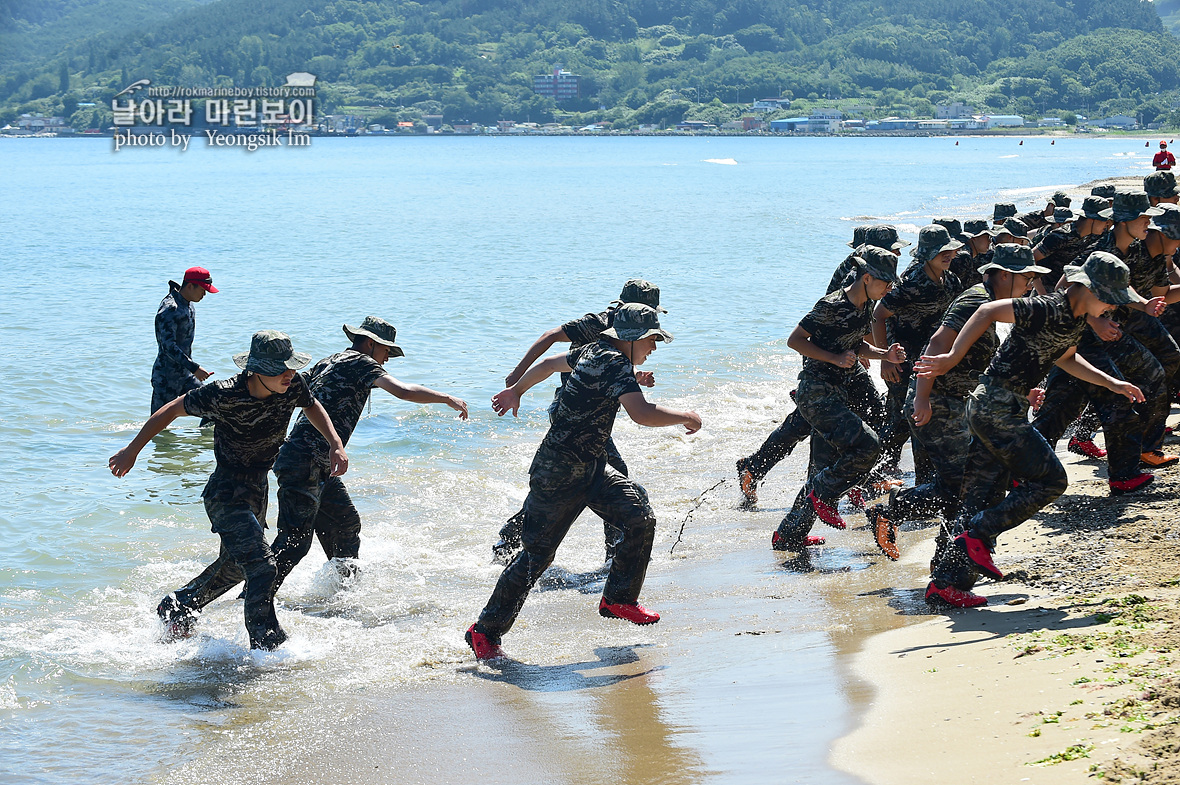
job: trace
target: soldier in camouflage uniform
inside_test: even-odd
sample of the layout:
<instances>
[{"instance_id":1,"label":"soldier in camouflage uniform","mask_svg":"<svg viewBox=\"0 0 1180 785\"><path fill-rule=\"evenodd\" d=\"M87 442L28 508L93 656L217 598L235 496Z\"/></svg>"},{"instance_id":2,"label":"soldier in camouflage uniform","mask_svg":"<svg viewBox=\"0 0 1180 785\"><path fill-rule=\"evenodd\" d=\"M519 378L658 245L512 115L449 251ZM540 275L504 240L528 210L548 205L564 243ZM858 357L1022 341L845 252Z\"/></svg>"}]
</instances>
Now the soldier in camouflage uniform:
<instances>
[{"instance_id":1,"label":"soldier in camouflage uniform","mask_svg":"<svg viewBox=\"0 0 1180 785\"><path fill-rule=\"evenodd\" d=\"M158 348L157 356L153 365L151 380L153 392L151 407L152 413L190 390L197 388L213 374L191 359L195 327L195 312L191 304L201 301L207 293L218 293L208 270L201 267L193 267L186 270L181 284L169 280L169 292L160 303L155 319L155 332Z\"/></svg>"},{"instance_id":2,"label":"soldier in camouflage uniform","mask_svg":"<svg viewBox=\"0 0 1180 785\"><path fill-rule=\"evenodd\" d=\"M329 560L335 561L342 577L353 577L356 566L340 560L356 560L359 555L361 519L341 479L331 473L329 443L303 414L280 449L273 469L278 481L278 533L272 546L277 568L274 589L275 593L297 563L309 552L314 533ZM358 327L343 325L343 331L353 344L350 348L318 361L303 375L310 390L328 414L342 443L346 445L374 388L382 389L398 398L412 402L444 404L459 412L460 419L468 419L467 404L458 398L422 386L402 383L382 368L389 358L405 356L396 342L396 328L380 318L368 315Z\"/></svg>"},{"instance_id":3,"label":"soldier in camouflage uniform","mask_svg":"<svg viewBox=\"0 0 1180 785\"><path fill-rule=\"evenodd\" d=\"M535 341L515 368L505 379L505 384L510 387L555 343L568 342L575 348L598 341L603 331L612 326L615 311L625 303L645 304L662 313L667 313L666 309L660 306L660 291L658 287L643 279L631 279L625 283L618 299L612 302L608 308L598 313L590 313L545 332ZM523 508L505 522L499 533L500 540L492 546L494 561L507 565L522 546L521 535L524 522ZM621 529L611 521L603 519L606 561L613 559L614 549L622 534ZM606 446L607 464L626 477L628 473L627 467L611 437ZM641 386L652 387L655 383L653 373L637 370L636 377ZM567 380L569 374L561 374L561 385Z\"/></svg>"},{"instance_id":4,"label":"soldier in camouflage uniform","mask_svg":"<svg viewBox=\"0 0 1180 785\"><path fill-rule=\"evenodd\" d=\"M836 507L839 497L864 480L880 455L879 437L856 412L856 405L850 398L851 391L864 385L853 380L857 374L867 374L859 358L904 362L904 352L898 343L883 350L865 340L871 324L873 303L883 297L899 280L896 272L897 256L880 248L864 248L859 257L857 278L847 286L822 298L792 332L787 345L804 356L797 396L798 408L814 431L811 443L812 457L808 480L796 496L793 506L772 537L772 549L798 551L813 543L808 536L816 518L837 529L847 528Z\"/></svg>"},{"instance_id":5,"label":"soldier in camouflage uniform","mask_svg":"<svg viewBox=\"0 0 1180 785\"><path fill-rule=\"evenodd\" d=\"M1050 444L1055 444L1089 399L1102 422L1105 435L1111 493L1119 494L1137 490L1153 478L1139 470L1140 461L1153 466L1171 465L1176 459L1153 452L1162 440L1169 404L1166 394L1166 370L1154 354L1124 327L1129 323L1142 325L1148 331L1155 316L1140 320L1133 315L1144 310L1145 299L1117 309L1111 325L1092 325L1080 341L1077 352L1094 366L1134 383L1148 399L1137 414L1123 399L1054 369L1046 383L1045 401L1035 421L1038 429ZM1093 247L1123 260L1129 268L1133 290L1138 286L1150 294L1151 283L1159 277L1143 242L1146 237L1150 218L1163 214L1162 208L1152 208L1144 192L1118 192L1111 212L1115 225ZM1164 302L1152 300L1151 309L1161 309ZM1180 365L1180 354L1172 353L1174 365ZM1164 344L1157 348L1165 355Z\"/></svg>"},{"instance_id":6,"label":"soldier in camouflage uniform","mask_svg":"<svg viewBox=\"0 0 1180 785\"><path fill-rule=\"evenodd\" d=\"M901 282L879 302L874 309L873 330L874 343L881 346L899 343L910 360L900 364L882 361L880 372L888 391L886 400L887 422L881 436L881 450L886 456L898 453L912 433L903 411L909 387L913 359L919 356L931 336L935 332L946 309L963 288L958 278L949 269L953 257L964 245L951 237L945 227L931 223L920 230L918 244L913 253L914 261L901 276ZM913 450L917 483L923 484L933 478L934 471L920 445L914 442ZM884 543L878 539L878 545L884 548Z\"/></svg>"},{"instance_id":7,"label":"soldier in camouflage uniform","mask_svg":"<svg viewBox=\"0 0 1180 785\"><path fill-rule=\"evenodd\" d=\"M967 401L967 416L972 438L964 481L964 507L955 527L962 531L938 558L926 594L927 602L969 607L986 604L986 599L970 592L979 571L997 579L1002 578L991 557L998 535L1018 525L1059 496L1067 489L1067 474L1052 448L1028 421L1029 393L1053 363L1079 378L1140 402L1144 397L1136 386L1097 369L1075 354L1075 347L1087 326L1087 317L1100 317L1113 306L1141 300L1130 286L1127 266L1109 254L1095 252L1082 267L1067 267L1063 275L1069 286L1044 296L1002 300L982 305L960 331L949 353L923 356L914 366L919 376L940 377L961 362L974 343L998 321L1014 323L1012 331L991 362ZM1019 485L1011 489L1011 478L1019 478Z\"/></svg>"},{"instance_id":8,"label":"soldier in camouflage uniform","mask_svg":"<svg viewBox=\"0 0 1180 785\"><path fill-rule=\"evenodd\" d=\"M964 247L958 251L952 261L950 269L956 276L964 287L970 287L982 283L982 278L977 269L985 263L983 257L989 253L995 231L990 229L986 219L975 219L964 222Z\"/></svg>"},{"instance_id":9,"label":"soldier in camouflage uniform","mask_svg":"<svg viewBox=\"0 0 1180 785\"><path fill-rule=\"evenodd\" d=\"M306 365L310 356L294 352L288 335L270 329L254 334L249 352L235 355L234 361L243 371L240 375L197 388L163 406L150 417L130 444L110 458L111 473L122 478L132 467L145 444L182 414L213 421L216 467L202 493L205 509L222 543L219 558L199 576L161 601L157 609L170 638L189 636L203 607L245 580L244 615L251 648L274 649L288 637L279 625L273 603L273 583L277 572L274 557L263 535L268 489L267 476L282 443L294 409L301 406L309 421L324 435L330 448L331 475L342 475L348 467L344 448L326 413L296 370Z\"/></svg>"},{"instance_id":10,"label":"soldier in camouflage uniform","mask_svg":"<svg viewBox=\"0 0 1180 785\"><path fill-rule=\"evenodd\" d=\"M891 493L888 504L871 507L865 515L881 550L895 561L900 555L896 542L896 529L900 522L921 519L938 513L948 524L958 515L962 494L962 484L971 437L966 414L966 398L978 385L980 376L996 352L1000 342L993 324L968 350L963 360L946 374L937 378L913 377L905 413L913 425L913 438L928 455L935 469L935 477L931 482ZM985 281L962 292L950 305L926 348L925 354L936 355L948 352L969 318L983 305L996 300L1023 297L1030 289L1035 278L1047 270L1034 264L1030 250L1021 246L1007 244L998 246L992 260L980 269ZM945 524L939 534L939 550L949 542Z\"/></svg>"},{"instance_id":11,"label":"soldier in camouflage uniform","mask_svg":"<svg viewBox=\"0 0 1180 785\"><path fill-rule=\"evenodd\" d=\"M1175 175L1170 171L1156 171L1144 178L1144 190L1148 195L1152 206L1159 206L1163 204L1175 204L1180 203L1180 193L1177 189Z\"/></svg>"},{"instance_id":12,"label":"soldier in camouflage uniform","mask_svg":"<svg viewBox=\"0 0 1180 785\"><path fill-rule=\"evenodd\" d=\"M1082 214L1075 214L1067 207L1057 208L1049 221L1055 227L1045 234L1033 248L1034 260L1051 271L1038 282L1038 292L1044 294L1054 289L1066 264L1072 264L1076 258L1087 256L1090 249L1110 227L1110 219L1102 217L1110 206L1106 200L1091 196L1084 199Z\"/></svg>"},{"instance_id":13,"label":"soldier in camouflage uniform","mask_svg":"<svg viewBox=\"0 0 1180 785\"><path fill-rule=\"evenodd\" d=\"M512 386L492 397L494 411L501 415L510 409L515 416L523 393L555 372L571 374L559 391L550 419L551 425L530 466L530 490L525 502L524 548L506 567L478 620L466 631L466 640L480 661L502 657L501 637L510 630L532 587L552 562L555 552L576 518L586 507L623 527L624 536L617 547L599 606L600 615L646 625L659 621L659 615L637 604L654 540L655 518L643 487L606 464L606 446L620 404L637 424L653 427L683 425L690 434L702 427L696 412L675 411L646 401L634 373L655 349L658 341L671 341L672 336L660 328L657 311L647 305L628 303L616 310L612 326L602 332L599 341L573 348L566 355L553 355L530 369Z\"/></svg>"},{"instance_id":14,"label":"soldier in camouflage uniform","mask_svg":"<svg viewBox=\"0 0 1180 785\"><path fill-rule=\"evenodd\" d=\"M773 468L799 444L811 435L811 427L797 407L767 438L755 453L737 461L738 478L746 507L757 503L757 486ZM830 294L852 283L857 277L858 254L866 248L879 248L897 254L910 243L899 239L896 227L883 224L855 227L853 241L847 244L855 249L838 266L831 279L826 293ZM858 386L850 391L849 399L858 415L875 429L883 428L885 413L884 403L872 380L866 375L855 375L849 382ZM883 476L869 479L884 480ZM793 390L791 396L794 401L796 396Z\"/></svg>"}]
</instances>

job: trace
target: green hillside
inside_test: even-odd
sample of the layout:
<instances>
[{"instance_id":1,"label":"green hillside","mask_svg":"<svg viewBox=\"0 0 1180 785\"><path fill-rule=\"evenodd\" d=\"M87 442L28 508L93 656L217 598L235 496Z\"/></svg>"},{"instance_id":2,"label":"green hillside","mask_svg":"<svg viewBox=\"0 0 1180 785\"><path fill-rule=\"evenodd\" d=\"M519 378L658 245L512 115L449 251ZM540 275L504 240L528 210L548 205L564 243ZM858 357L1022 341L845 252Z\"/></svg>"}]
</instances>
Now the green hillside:
<instances>
[{"instance_id":1,"label":"green hillside","mask_svg":"<svg viewBox=\"0 0 1180 785\"><path fill-rule=\"evenodd\" d=\"M737 116L755 98L784 95L797 100L792 112L818 105L855 105L868 116L931 116L935 104L958 99L990 112L1037 116L1077 112L1095 116L1122 112L1172 123L1173 104L1180 93L1180 46L1160 19L1170 7L1137 0L785 0L379 0L220 0L206 4L193 0L10 0L8 17L0 17L0 121L30 110L61 114L81 100L108 106L111 95L135 77L188 86L281 84L288 72L306 70L321 77L321 111L350 110L384 123L441 112L446 123L518 120L612 121L622 126L697 118L720 122ZM532 93L533 77L558 65L582 77L582 98L560 103ZM105 119L84 108L75 123L90 126ZM136 6L144 10L138 23L126 19Z\"/></svg>"}]
</instances>

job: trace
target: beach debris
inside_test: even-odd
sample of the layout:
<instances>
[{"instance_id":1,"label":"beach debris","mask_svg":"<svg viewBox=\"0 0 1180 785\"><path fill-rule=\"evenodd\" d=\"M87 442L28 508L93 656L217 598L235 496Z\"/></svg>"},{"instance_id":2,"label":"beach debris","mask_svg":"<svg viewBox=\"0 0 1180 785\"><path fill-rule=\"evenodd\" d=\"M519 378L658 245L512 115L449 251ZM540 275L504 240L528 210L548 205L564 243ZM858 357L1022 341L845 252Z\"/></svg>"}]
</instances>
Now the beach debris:
<instances>
[{"instance_id":1,"label":"beach debris","mask_svg":"<svg viewBox=\"0 0 1180 785\"><path fill-rule=\"evenodd\" d=\"M1010 600L1005 604L1012 606L1022 605L1027 603L1027 598L1015 598Z\"/></svg>"},{"instance_id":2,"label":"beach debris","mask_svg":"<svg viewBox=\"0 0 1180 785\"><path fill-rule=\"evenodd\" d=\"M680 543L687 523L696 511L702 504L706 496L710 493L728 482L728 479L722 479L696 497L695 502L683 520L678 533L677 537L670 550L670 555L672 555L676 546Z\"/></svg>"}]
</instances>

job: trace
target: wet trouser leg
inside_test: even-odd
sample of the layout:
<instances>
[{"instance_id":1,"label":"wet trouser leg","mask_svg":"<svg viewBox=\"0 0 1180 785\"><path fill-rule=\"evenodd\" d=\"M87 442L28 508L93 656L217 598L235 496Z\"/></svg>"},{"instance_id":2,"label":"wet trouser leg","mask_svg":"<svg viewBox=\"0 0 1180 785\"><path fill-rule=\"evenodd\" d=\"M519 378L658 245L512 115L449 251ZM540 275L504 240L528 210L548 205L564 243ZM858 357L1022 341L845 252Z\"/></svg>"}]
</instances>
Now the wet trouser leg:
<instances>
[{"instance_id":1,"label":"wet trouser leg","mask_svg":"<svg viewBox=\"0 0 1180 785\"><path fill-rule=\"evenodd\" d=\"M1131 311L1122 325L1124 331L1128 332L1154 357L1161 367L1164 377L1159 387L1158 401L1147 401L1147 405L1154 413L1156 427L1144 434L1142 447L1144 451L1160 450L1164 433L1164 424L1159 418L1159 412L1166 418L1170 411L1171 399L1171 391L1176 383L1180 365L1180 347L1159 319L1140 311Z\"/></svg>"},{"instance_id":2,"label":"wet trouser leg","mask_svg":"<svg viewBox=\"0 0 1180 785\"><path fill-rule=\"evenodd\" d=\"M1167 308L1159 318L1161 324L1177 344L1180 347L1180 306L1172 306ZM1172 385L1169 391L1169 396L1174 396L1180 386L1180 370L1176 375L1172 377Z\"/></svg>"},{"instance_id":3,"label":"wet trouser leg","mask_svg":"<svg viewBox=\"0 0 1180 785\"><path fill-rule=\"evenodd\" d=\"M507 543L517 543L521 541L523 528L525 520L525 510L523 506L520 510L508 519L499 532L500 541ZM616 522L603 518L604 539L607 559L613 558L615 548L622 536L622 526ZM628 476L628 469L611 436L606 445L606 464L624 476Z\"/></svg>"},{"instance_id":4,"label":"wet trouser leg","mask_svg":"<svg viewBox=\"0 0 1180 785\"><path fill-rule=\"evenodd\" d=\"M862 481L875 464L880 454L880 447L876 433L850 409L847 389L843 386L819 380L801 379L797 394L799 408L812 426L812 472L797 496L792 509L780 524L779 531L793 547L802 542L814 522L814 514L807 497L813 492L822 501L835 505L842 495Z\"/></svg>"},{"instance_id":5,"label":"wet trouser leg","mask_svg":"<svg viewBox=\"0 0 1180 785\"><path fill-rule=\"evenodd\" d=\"M885 400L885 417L880 435L880 445L882 462L890 466L896 466L903 446L910 437L910 430L904 414L904 406L910 379L910 370L907 364L900 369L900 382L885 382L888 391Z\"/></svg>"},{"instance_id":6,"label":"wet trouser leg","mask_svg":"<svg viewBox=\"0 0 1180 785\"><path fill-rule=\"evenodd\" d=\"M315 533L328 559L357 559L359 554L361 519L342 480L338 477L329 477L325 481L315 525Z\"/></svg>"},{"instance_id":7,"label":"wet trouser leg","mask_svg":"<svg viewBox=\"0 0 1180 785\"><path fill-rule=\"evenodd\" d=\"M1000 483L1006 481L1008 476L1020 478L1020 485L1008 491L1001 501L975 513L965 525L970 534L992 547L1000 534L1015 527L1060 496L1068 486L1066 472L1053 449L1027 419L1028 400L1000 387L987 385L979 387L967 400L967 417L974 442L981 450L973 453L965 483L972 483L964 506L967 512L982 501L984 496L998 497ZM973 581L973 577L965 575L962 552L956 548L948 548L935 570L933 578L938 585L961 585L964 580ZM985 465L989 458L993 467Z\"/></svg>"},{"instance_id":8,"label":"wet trouser leg","mask_svg":"<svg viewBox=\"0 0 1180 785\"><path fill-rule=\"evenodd\" d=\"M318 466L311 460L279 460L273 469L278 480L278 502L277 535L272 546L276 564L276 576L274 587L276 592L292 570L309 552L315 532L327 472Z\"/></svg>"},{"instance_id":9,"label":"wet trouser leg","mask_svg":"<svg viewBox=\"0 0 1180 785\"><path fill-rule=\"evenodd\" d=\"M739 461L739 471L747 469L753 474L756 480L761 481L771 469L792 451L800 443L810 437L811 427L797 407L767 438L757 451L750 456Z\"/></svg>"},{"instance_id":10,"label":"wet trouser leg","mask_svg":"<svg viewBox=\"0 0 1180 785\"><path fill-rule=\"evenodd\" d=\"M159 378L153 373L152 388L151 413L153 413L176 398L188 392L201 386L201 382L194 376L187 373L177 378Z\"/></svg>"},{"instance_id":11,"label":"wet trouser leg","mask_svg":"<svg viewBox=\"0 0 1180 785\"><path fill-rule=\"evenodd\" d=\"M616 602L634 602L642 585L654 537L655 519L642 487L600 462L570 463L547 452L539 452L530 470L530 491L525 503L525 519L522 535L524 547L504 570L477 623L481 631L496 643L511 628L532 587L552 562L557 548L582 510L589 506L598 514L607 514L623 523L624 536L616 554L604 592L605 597Z\"/></svg>"},{"instance_id":12,"label":"wet trouser leg","mask_svg":"<svg viewBox=\"0 0 1180 785\"><path fill-rule=\"evenodd\" d=\"M272 599L276 568L273 555L265 540L261 521L265 516L265 490L259 505L256 497L237 500L206 496L204 500L207 512L222 542L218 559L198 576L173 594L180 609L198 613L211 602L245 580L244 610L245 624L252 648L271 648L287 638L278 622Z\"/></svg>"},{"instance_id":13,"label":"wet trouser leg","mask_svg":"<svg viewBox=\"0 0 1180 785\"><path fill-rule=\"evenodd\" d=\"M1081 380L1068 374L1060 368L1054 367L1050 372L1045 383L1045 395L1041 406L1034 417L1033 424L1051 446L1055 446L1086 408L1089 400L1089 391L1086 384ZM1078 438L1084 438L1080 433Z\"/></svg>"},{"instance_id":14,"label":"wet trouser leg","mask_svg":"<svg viewBox=\"0 0 1180 785\"><path fill-rule=\"evenodd\" d=\"M914 389L913 385L906 404L905 417L911 423L913 444L921 446L935 467L935 478L931 481L896 493L890 501L888 517L896 522L918 519L939 513L947 522L954 518L960 506L962 485L971 438L966 416L966 400L956 396L930 395L931 418L925 425L919 426L912 421Z\"/></svg>"}]
</instances>

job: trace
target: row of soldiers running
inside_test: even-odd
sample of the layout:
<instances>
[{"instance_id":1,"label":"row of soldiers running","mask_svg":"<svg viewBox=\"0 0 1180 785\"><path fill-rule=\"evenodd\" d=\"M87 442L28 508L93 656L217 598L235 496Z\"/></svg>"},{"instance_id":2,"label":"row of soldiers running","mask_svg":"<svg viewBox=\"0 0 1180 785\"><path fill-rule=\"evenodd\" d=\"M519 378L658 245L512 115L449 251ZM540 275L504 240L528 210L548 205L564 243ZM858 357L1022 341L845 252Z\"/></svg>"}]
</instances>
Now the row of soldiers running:
<instances>
[{"instance_id":1,"label":"row of soldiers running","mask_svg":"<svg viewBox=\"0 0 1180 785\"><path fill-rule=\"evenodd\" d=\"M836 529L847 528L838 506L842 496L864 511L875 543L890 560L899 558L897 530L903 522L942 517L925 598L931 603L963 608L984 605L987 599L970 592L980 575L1003 578L992 557L999 535L1020 524L1066 491L1068 477L1054 447L1072 425L1071 450L1107 460L1110 494L1137 492L1154 480L1149 470L1178 463L1161 449L1180 367L1180 319L1165 306L1180 300L1175 258L1180 247L1180 196L1172 172L1154 172L1137 191L1098 185L1075 212L1068 194L1057 192L1042 210L1018 215L1013 203L995 204L992 220L937 219L920 230L911 265L898 275L898 257L906 244L890 225L857 227L850 254L834 273L827 293L799 323L787 341L803 358L793 411L755 453L736 462L745 506L756 504L758 483L799 443L811 437L807 479L771 539L774 550L800 552L825 540L810 533L816 519ZM893 479L901 446L911 441L916 481L910 489ZM887 393L882 397L866 369L870 360L880 361ZM1101 424L1107 448L1094 446L1087 411ZM887 492L888 501L865 508L864 498ZM997 332L998 322L1012 325L1005 340Z\"/></svg>"},{"instance_id":2,"label":"row of soldiers running","mask_svg":"<svg viewBox=\"0 0 1180 785\"><path fill-rule=\"evenodd\" d=\"M189 637L205 607L244 581L244 618L251 648L273 649L288 639L275 612L274 596L293 567L308 553L314 536L345 579L355 577L362 522L340 478L349 466L345 448L373 388L381 388L406 401L447 404L467 419L467 403L453 396L397 380L382 367L390 358L403 356L393 325L372 315L343 331L352 344L301 373L311 356L295 351L288 335L269 329L254 334L249 351L233 356L241 374L206 384L211 374L191 358L195 318L192 305L217 289L207 268L188 269L181 284L173 282L156 315L158 355L153 371L153 413L130 443L108 462L114 476L127 475L145 445L179 416L193 416L213 425L216 466L202 493L205 509L221 545L219 557L194 580L164 597L156 608L168 639ZM640 624L654 624L660 617L638 603L653 545L656 521L644 489L630 477L610 438L615 416L622 406L636 423L652 427L682 425L691 434L702 426L696 412L677 411L647 401L640 387L654 385L652 373L636 370L671 335L659 325L659 288L639 279L629 281L610 307L546 332L530 349L492 402L496 413L517 412L522 394L556 372L563 378L550 410L550 428L530 468L530 489L522 509L506 526L494 555L507 565L483 611L465 638L480 660L501 657L500 643L575 519L589 506L607 522L610 568L598 608L599 615ZM272 468L278 480L278 534L272 544L265 539L268 474ZM569 351L536 361L558 341L572 344ZM296 407L303 411L288 435L287 429Z\"/></svg>"}]
</instances>

